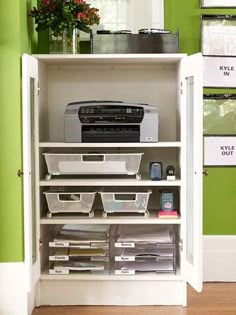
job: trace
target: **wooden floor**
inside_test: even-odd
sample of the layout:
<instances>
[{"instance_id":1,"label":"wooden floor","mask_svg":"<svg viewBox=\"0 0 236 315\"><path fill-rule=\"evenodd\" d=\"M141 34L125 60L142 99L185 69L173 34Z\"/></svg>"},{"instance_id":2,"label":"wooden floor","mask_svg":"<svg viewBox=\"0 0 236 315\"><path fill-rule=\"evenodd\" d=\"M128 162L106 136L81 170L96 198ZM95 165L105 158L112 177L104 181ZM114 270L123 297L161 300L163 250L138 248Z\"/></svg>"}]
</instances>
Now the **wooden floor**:
<instances>
[{"instance_id":1,"label":"wooden floor","mask_svg":"<svg viewBox=\"0 0 236 315\"><path fill-rule=\"evenodd\" d=\"M44 307L36 308L31 315L236 315L236 283L205 283L202 293L197 293L189 287L188 292L188 307L184 308L185 307L155 306L138 306L134 307L132 306L128 307L112 306L81 306L49 307Z\"/></svg>"}]
</instances>

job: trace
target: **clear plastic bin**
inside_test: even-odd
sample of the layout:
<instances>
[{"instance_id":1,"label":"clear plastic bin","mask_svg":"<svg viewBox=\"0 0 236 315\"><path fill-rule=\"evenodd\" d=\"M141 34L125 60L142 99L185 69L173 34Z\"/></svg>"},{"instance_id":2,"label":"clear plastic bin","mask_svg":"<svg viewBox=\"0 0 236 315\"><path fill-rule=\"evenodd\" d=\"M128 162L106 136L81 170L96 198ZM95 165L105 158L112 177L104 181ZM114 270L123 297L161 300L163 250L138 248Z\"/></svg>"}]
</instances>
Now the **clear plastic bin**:
<instances>
[{"instance_id":1,"label":"clear plastic bin","mask_svg":"<svg viewBox=\"0 0 236 315\"><path fill-rule=\"evenodd\" d=\"M65 274L65 275L73 273L82 273L86 272L97 273L108 273L108 267L106 262L95 262L88 260L86 261L56 261L51 263L49 267L49 274L55 275L58 274Z\"/></svg>"},{"instance_id":2,"label":"clear plastic bin","mask_svg":"<svg viewBox=\"0 0 236 315\"><path fill-rule=\"evenodd\" d=\"M104 215L104 217L106 217L108 213L144 213L146 217L147 215L148 217L148 212L147 208L149 197L152 192L148 191L149 192L100 192L103 205Z\"/></svg>"},{"instance_id":3,"label":"clear plastic bin","mask_svg":"<svg viewBox=\"0 0 236 315\"><path fill-rule=\"evenodd\" d=\"M94 211L93 213L92 208L96 192L44 192L47 202L49 211L48 214L49 219L53 215L51 214L60 213L88 213L90 218L94 216Z\"/></svg>"},{"instance_id":4,"label":"clear plastic bin","mask_svg":"<svg viewBox=\"0 0 236 315\"><path fill-rule=\"evenodd\" d=\"M115 233L115 240L114 247L121 248L139 248L146 249L155 248L160 250L163 249L174 249L176 246L176 239L175 232L172 227L161 226L143 225L136 226L134 225L119 225Z\"/></svg>"},{"instance_id":5,"label":"clear plastic bin","mask_svg":"<svg viewBox=\"0 0 236 315\"><path fill-rule=\"evenodd\" d=\"M115 261L140 261L144 260L151 261L171 261L175 260L176 254L176 249L174 248L161 248L163 249L155 248L147 248L143 247L145 248L115 248Z\"/></svg>"},{"instance_id":6,"label":"clear plastic bin","mask_svg":"<svg viewBox=\"0 0 236 315\"><path fill-rule=\"evenodd\" d=\"M56 153L43 153L45 157L48 171L47 179L51 179L51 175L115 175L137 175L139 171L140 164L143 153L139 153L111 154L110 153L104 154L100 153L96 154L92 153L87 154L65 153L66 154Z\"/></svg>"},{"instance_id":7,"label":"clear plastic bin","mask_svg":"<svg viewBox=\"0 0 236 315\"><path fill-rule=\"evenodd\" d=\"M162 273L168 273L175 274L176 272L176 264L174 259L172 260L168 260L158 261L152 262L154 261L142 261L134 262L130 261L120 262L116 261L115 264L115 274L119 274L118 275L122 274L127 275L141 273L148 273L150 272L159 274Z\"/></svg>"}]
</instances>

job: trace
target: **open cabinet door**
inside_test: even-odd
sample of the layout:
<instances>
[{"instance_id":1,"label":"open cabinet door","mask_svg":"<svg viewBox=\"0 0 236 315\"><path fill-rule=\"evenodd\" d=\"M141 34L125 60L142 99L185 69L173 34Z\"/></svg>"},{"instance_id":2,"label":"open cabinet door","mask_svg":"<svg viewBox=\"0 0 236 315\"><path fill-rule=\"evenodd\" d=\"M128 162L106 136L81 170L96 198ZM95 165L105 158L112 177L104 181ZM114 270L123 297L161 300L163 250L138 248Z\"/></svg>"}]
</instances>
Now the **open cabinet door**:
<instances>
[{"instance_id":1,"label":"open cabinet door","mask_svg":"<svg viewBox=\"0 0 236 315\"><path fill-rule=\"evenodd\" d=\"M185 210L183 214L183 263L183 275L185 280L195 289L200 292L202 289L202 119L202 102L203 92L202 87L203 65L201 53L183 58L181 65L182 99L181 105L184 123L183 124L184 129L181 136L184 146L183 155L184 153L185 166L183 186L185 198Z\"/></svg>"},{"instance_id":2,"label":"open cabinet door","mask_svg":"<svg viewBox=\"0 0 236 315\"><path fill-rule=\"evenodd\" d=\"M25 54L22 59L22 95L23 99L22 110L23 142L23 187L24 191L23 195L24 199L24 251L26 271L26 283L28 292L30 292L34 287L39 277L39 233L37 224L36 205L35 176L35 134L34 130L35 114L35 109L37 105L38 75L38 64L37 59Z\"/></svg>"}]
</instances>

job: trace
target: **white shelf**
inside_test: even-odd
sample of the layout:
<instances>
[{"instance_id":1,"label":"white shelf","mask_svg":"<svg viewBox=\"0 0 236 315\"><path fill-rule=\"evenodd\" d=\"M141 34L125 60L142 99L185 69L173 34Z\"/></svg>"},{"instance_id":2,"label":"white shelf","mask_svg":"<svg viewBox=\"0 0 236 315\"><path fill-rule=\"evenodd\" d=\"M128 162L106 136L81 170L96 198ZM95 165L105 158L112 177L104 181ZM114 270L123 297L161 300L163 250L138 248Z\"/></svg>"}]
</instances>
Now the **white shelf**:
<instances>
[{"instance_id":1,"label":"white shelf","mask_svg":"<svg viewBox=\"0 0 236 315\"><path fill-rule=\"evenodd\" d=\"M125 64L133 65L146 64L144 65L151 64L172 64L177 65L182 58L186 57L186 54L176 54L108 54L79 54L75 55L61 54L60 55L56 54L37 54L32 56L48 64L71 65L81 64L84 65L98 65L120 64L120 65Z\"/></svg>"},{"instance_id":2,"label":"white shelf","mask_svg":"<svg viewBox=\"0 0 236 315\"><path fill-rule=\"evenodd\" d=\"M172 142L167 142L147 143L74 143L54 142L41 142L39 143L39 147L44 148L110 148L108 147L115 148L119 147L126 148L181 148L181 142L177 141L170 141Z\"/></svg>"},{"instance_id":3,"label":"white shelf","mask_svg":"<svg viewBox=\"0 0 236 315\"><path fill-rule=\"evenodd\" d=\"M164 280L171 281L177 281L182 280L179 270L176 274L158 274L152 273L144 274L146 273L135 275L128 275L100 274L80 274L60 275L51 275L46 271L44 271L41 275L40 279L43 280L77 280L95 281L93 280L102 281L125 281L123 280L130 281L149 281L147 280L154 281L166 281Z\"/></svg>"},{"instance_id":4,"label":"white shelf","mask_svg":"<svg viewBox=\"0 0 236 315\"><path fill-rule=\"evenodd\" d=\"M166 187L177 187L181 186L181 180L170 181L164 180L159 181L145 180L137 180L134 178L131 179L127 178L118 179L110 178L105 179L101 178L86 179L72 178L56 178L56 177L49 180L41 180L40 182L40 186L140 186L138 187L145 186L150 186L155 187L153 186Z\"/></svg>"},{"instance_id":5,"label":"white shelf","mask_svg":"<svg viewBox=\"0 0 236 315\"><path fill-rule=\"evenodd\" d=\"M89 218L88 215L84 214L73 215L69 215L63 214L65 215L57 214L53 215L52 218L42 217L40 220L40 224L53 224L51 225L58 224L110 224L149 224L181 224L181 218L173 219L159 219L157 216L157 210L149 210L149 215L148 219L141 214L137 215L132 215L126 216L128 215L123 216L118 214L108 214L107 218L102 218L102 210L95 211L95 215L93 218Z\"/></svg>"}]
</instances>

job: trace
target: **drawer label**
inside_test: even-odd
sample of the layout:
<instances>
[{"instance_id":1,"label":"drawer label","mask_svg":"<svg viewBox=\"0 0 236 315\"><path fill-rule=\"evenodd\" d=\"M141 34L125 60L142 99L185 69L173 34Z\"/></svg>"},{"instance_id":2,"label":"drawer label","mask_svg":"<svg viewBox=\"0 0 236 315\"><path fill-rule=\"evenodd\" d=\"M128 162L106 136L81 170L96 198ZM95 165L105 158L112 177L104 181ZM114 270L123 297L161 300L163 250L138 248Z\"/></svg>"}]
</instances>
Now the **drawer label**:
<instances>
[{"instance_id":1,"label":"drawer label","mask_svg":"<svg viewBox=\"0 0 236 315\"><path fill-rule=\"evenodd\" d=\"M69 242L49 242L49 247L69 247Z\"/></svg>"},{"instance_id":2,"label":"drawer label","mask_svg":"<svg viewBox=\"0 0 236 315\"><path fill-rule=\"evenodd\" d=\"M115 259L115 261L135 261L135 256L116 256Z\"/></svg>"},{"instance_id":3,"label":"drawer label","mask_svg":"<svg viewBox=\"0 0 236 315\"><path fill-rule=\"evenodd\" d=\"M115 247L120 248L133 248L135 247L135 243L133 242L116 242L115 245Z\"/></svg>"},{"instance_id":4,"label":"drawer label","mask_svg":"<svg viewBox=\"0 0 236 315\"><path fill-rule=\"evenodd\" d=\"M69 261L69 256L61 255L56 255L52 256L49 256L49 261Z\"/></svg>"},{"instance_id":5,"label":"drawer label","mask_svg":"<svg viewBox=\"0 0 236 315\"><path fill-rule=\"evenodd\" d=\"M135 270L124 270L120 269L122 270L115 270L115 274L120 275L135 275Z\"/></svg>"},{"instance_id":6,"label":"drawer label","mask_svg":"<svg viewBox=\"0 0 236 315\"><path fill-rule=\"evenodd\" d=\"M49 274L54 275L68 275L69 274L69 270L59 270L49 269Z\"/></svg>"}]
</instances>

